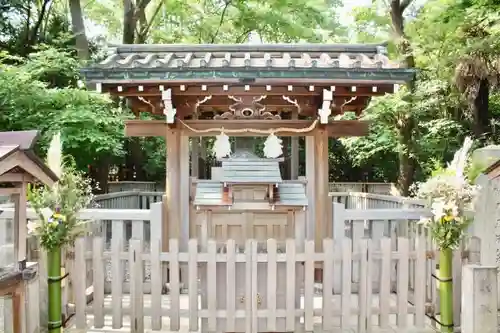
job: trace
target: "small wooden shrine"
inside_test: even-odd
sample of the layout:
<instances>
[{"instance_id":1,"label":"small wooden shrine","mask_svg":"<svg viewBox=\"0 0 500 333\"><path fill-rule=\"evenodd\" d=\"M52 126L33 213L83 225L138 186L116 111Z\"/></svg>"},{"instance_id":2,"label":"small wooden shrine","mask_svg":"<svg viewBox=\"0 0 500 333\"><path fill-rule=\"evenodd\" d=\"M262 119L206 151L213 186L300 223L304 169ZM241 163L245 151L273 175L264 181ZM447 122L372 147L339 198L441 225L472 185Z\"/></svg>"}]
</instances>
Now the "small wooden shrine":
<instances>
[{"instance_id":1,"label":"small wooden shrine","mask_svg":"<svg viewBox=\"0 0 500 333\"><path fill-rule=\"evenodd\" d=\"M27 263L26 257L27 239L27 184L38 182L51 186L57 181L57 177L32 150L38 138L38 131L17 131L15 132L0 132L0 195L9 196L14 203L15 210L14 219L11 223L0 215L0 255L1 259L0 266L0 297L4 303L4 314L3 319L8 331L15 333L27 332L31 333L39 331L39 316L38 311L29 311L30 305L38 309L39 303L35 304L29 295L33 295L38 303L38 288L29 291L28 285L36 276L37 268L35 263Z\"/></svg>"},{"instance_id":2,"label":"small wooden shrine","mask_svg":"<svg viewBox=\"0 0 500 333\"><path fill-rule=\"evenodd\" d=\"M189 238L200 237L200 225L214 223L213 218L223 210L232 216L232 223L216 223L221 229L207 228L208 237L223 240L234 235L229 224L247 221L241 225L267 225L271 220L256 220L261 212L289 215L304 210L305 232L300 237L316 240L317 246L321 246L322 238L333 237L332 216L332 204L328 197L328 137L363 136L368 132L368 122L356 120L339 120L338 116L348 111L360 114L372 97L394 92L397 87L413 79L414 72L399 66L387 58L385 45L331 44L242 44L238 45L120 45L112 47L107 59L82 70L88 85L101 92L125 98L135 113L147 112L165 118L160 120L131 120L126 122L126 136L161 136L166 138L167 152L166 192L164 198L165 218L162 238L166 252L168 238L179 238L181 246L185 249ZM252 149L245 152L225 148L219 159L222 163L222 171L208 179L198 179L200 157L206 150L204 137L217 137L217 141L227 141L227 135L236 137L236 145L241 138L264 136L283 147L289 157L285 160L274 153L265 158L254 156ZM305 137L305 176L299 180L299 137ZM278 163L288 163L289 175L279 175ZM290 230L293 219L283 217L284 230ZM247 228L243 238L257 235ZM275 231L262 234L263 238L276 236ZM282 235L290 237L293 232L287 231Z\"/></svg>"}]
</instances>

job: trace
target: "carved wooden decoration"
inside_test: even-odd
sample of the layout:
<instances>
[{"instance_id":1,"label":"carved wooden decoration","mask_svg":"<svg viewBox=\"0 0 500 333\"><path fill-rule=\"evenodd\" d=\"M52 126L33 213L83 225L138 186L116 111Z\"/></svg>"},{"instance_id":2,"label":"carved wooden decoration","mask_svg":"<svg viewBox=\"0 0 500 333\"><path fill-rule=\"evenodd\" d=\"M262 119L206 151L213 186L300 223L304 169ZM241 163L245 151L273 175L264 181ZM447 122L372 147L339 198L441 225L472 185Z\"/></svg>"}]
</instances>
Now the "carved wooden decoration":
<instances>
[{"instance_id":1,"label":"carved wooden decoration","mask_svg":"<svg viewBox=\"0 0 500 333\"><path fill-rule=\"evenodd\" d=\"M297 108L297 113L300 114L301 112L301 108L297 100L298 99L292 99L289 97L285 95L283 95L283 100L291 104ZM314 92L314 89L313 90Z\"/></svg>"},{"instance_id":2,"label":"carved wooden decoration","mask_svg":"<svg viewBox=\"0 0 500 333\"><path fill-rule=\"evenodd\" d=\"M268 111L266 111L266 106L261 103L260 102L267 98L267 95L263 95L258 97L250 96L246 96L238 97L230 95L229 94L228 98L236 103L229 106L229 110L219 115L214 116L214 120L223 120L246 119L256 119L279 120L282 118L279 115Z\"/></svg>"},{"instance_id":3,"label":"carved wooden decoration","mask_svg":"<svg viewBox=\"0 0 500 333\"><path fill-rule=\"evenodd\" d=\"M164 112L163 112L166 117L166 122L169 124L173 124L176 112L176 109L173 107L172 102L172 98L171 89L166 89L168 90L162 91L162 97L164 108Z\"/></svg>"},{"instance_id":4,"label":"carved wooden decoration","mask_svg":"<svg viewBox=\"0 0 500 333\"><path fill-rule=\"evenodd\" d=\"M328 119L331 114L331 107L333 96L333 91L332 91L325 89L323 91L323 102L322 106L318 111L318 113L320 117L320 123L322 124L326 124L328 123Z\"/></svg>"}]
</instances>

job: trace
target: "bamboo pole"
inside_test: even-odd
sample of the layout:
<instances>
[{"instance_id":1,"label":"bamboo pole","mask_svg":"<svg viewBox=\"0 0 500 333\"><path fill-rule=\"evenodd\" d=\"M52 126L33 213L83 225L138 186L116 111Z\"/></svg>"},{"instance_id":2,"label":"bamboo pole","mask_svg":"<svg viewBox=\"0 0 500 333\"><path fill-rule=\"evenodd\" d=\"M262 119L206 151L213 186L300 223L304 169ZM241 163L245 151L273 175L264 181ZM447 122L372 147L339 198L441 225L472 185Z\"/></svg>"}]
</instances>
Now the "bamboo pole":
<instances>
[{"instance_id":1,"label":"bamboo pole","mask_svg":"<svg viewBox=\"0 0 500 333\"><path fill-rule=\"evenodd\" d=\"M441 332L446 333L453 333L453 292L452 269L452 262L453 254L452 250L448 248L449 249L441 249L440 253L439 272L440 310Z\"/></svg>"},{"instance_id":2,"label":"bamboo pole","mask_svg":"<svg viewBox=\"0 0 500 333\"><path fill-rule=\"evenodd\" d=\"M61 276L61 248L57 248L47 251L48 293L48 308L48 333L60 333L62 325L62 316L61 312L62 306Z\"/></svg>"}]
</instances>

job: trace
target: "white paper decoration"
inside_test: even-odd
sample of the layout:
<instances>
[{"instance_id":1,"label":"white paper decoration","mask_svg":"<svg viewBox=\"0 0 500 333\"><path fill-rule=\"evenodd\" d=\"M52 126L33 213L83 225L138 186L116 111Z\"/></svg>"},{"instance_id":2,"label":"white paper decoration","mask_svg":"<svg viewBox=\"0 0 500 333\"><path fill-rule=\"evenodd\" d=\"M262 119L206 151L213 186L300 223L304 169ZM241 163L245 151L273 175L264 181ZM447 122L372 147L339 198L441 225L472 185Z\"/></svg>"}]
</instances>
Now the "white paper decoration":
<instances>
[{"instance_id":1,"label":"white paper decoration","mask_svg":"<svg viewBox=\"0 0 500 333\"><path fill-rule=\"evenodd\" d=\"M264 150L263 148L264 153L267 158L277 158L283 154L282 149L282 140L280 139L272 133L271 133L266 140L264 144Z\"/></svg>"},{"instance_id":2,"label":"white paper decoration","mask_svg":"<svg viewBox=\"0 0 500 333\"><path fill-rule=\"evenodd\" d=\"M47 162L48 166L54 173L59 179L62 174L62 145L60 132L57 132L53 137L49 146L47 154Z\"/></svg>"},{"instance_id":3,"label":"white paper decoration","mask_svg":"<svg viewBox=\"0 0 500 333\"><path fill-rule=\"evenodd\" d=\"M214 144L214 147L216 158L223 158L227 156L231 155L231 147L230 143L229 138L224 132L221 132L221 134L217 136L216 135L216 140Z\"/></svg>"}]
</instances>

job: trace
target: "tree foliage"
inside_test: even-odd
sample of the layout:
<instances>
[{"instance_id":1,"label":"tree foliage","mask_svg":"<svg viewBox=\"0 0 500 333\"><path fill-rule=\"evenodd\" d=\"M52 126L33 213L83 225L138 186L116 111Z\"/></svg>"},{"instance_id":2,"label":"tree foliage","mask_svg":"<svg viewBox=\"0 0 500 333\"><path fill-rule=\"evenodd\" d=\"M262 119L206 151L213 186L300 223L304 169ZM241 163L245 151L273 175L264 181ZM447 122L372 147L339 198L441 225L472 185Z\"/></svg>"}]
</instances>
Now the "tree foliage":
<instances>
[{"instance_id":1,"label":"tree foliage","mask_svg":"<svg viewBox=\"0 0 500 333\"><path fill-rule=\"evenodd\" d=\"M374 0L370 6L354 8L353 23L345 27L339 22L338 10L342 0L272 0L265 2L254 0L195 1L163 0L71 0L67 2L0 0L0 125L2 130L40 129L43 133L41 153L53 132L61 130L65 153L73 155L78 169L87 170L90 166L92 176L104 182L111 164L126 165L141 177L150 180L164 180L165 142L162 138L129 139L123 138L123 122L130 114L125 103L81 88L79 69L89 59L102 57L102 41L113 43L244 43L251 32L257 33L264 42L387 42L390 56L415 69L418 73L416 81L394 94L373 98L361 117L372 122L370 132L366 137L330 140L330 179L340 181L399 181L402 189L407 189L410 183L425 178L438 165L445 166L466 135L472 135L482 144L499 142L500 96L498 81L500 73L500 5L494 0ZM301 147L301 159L306 158ZM345 117L357 117L347 113Z\"/></svg>"},{"instance_id":2,"label":"tree foliage","mask_svg":"<svg viewBox=\"0 0 500 333\"><path fill-rule=\"evenodd\" d=\"M76 60L69 57L67 53L57 51L53 49L49 49L33 54L20 66L3 65L0 70L0 125L3 130L19 130L38 129L43 133L42 143L46 144L49 137L56 131L61 131L62 135L64 152L73 156L79 169L86 170L89 165L94 165L96 161L105 156L119 156L123 153L122 149L123 135L123 120L128 114L120 109L115 107L112 101L105 95L72 87L78 80L77 72L78 64Z\"/></svg>"}]
</instances>

